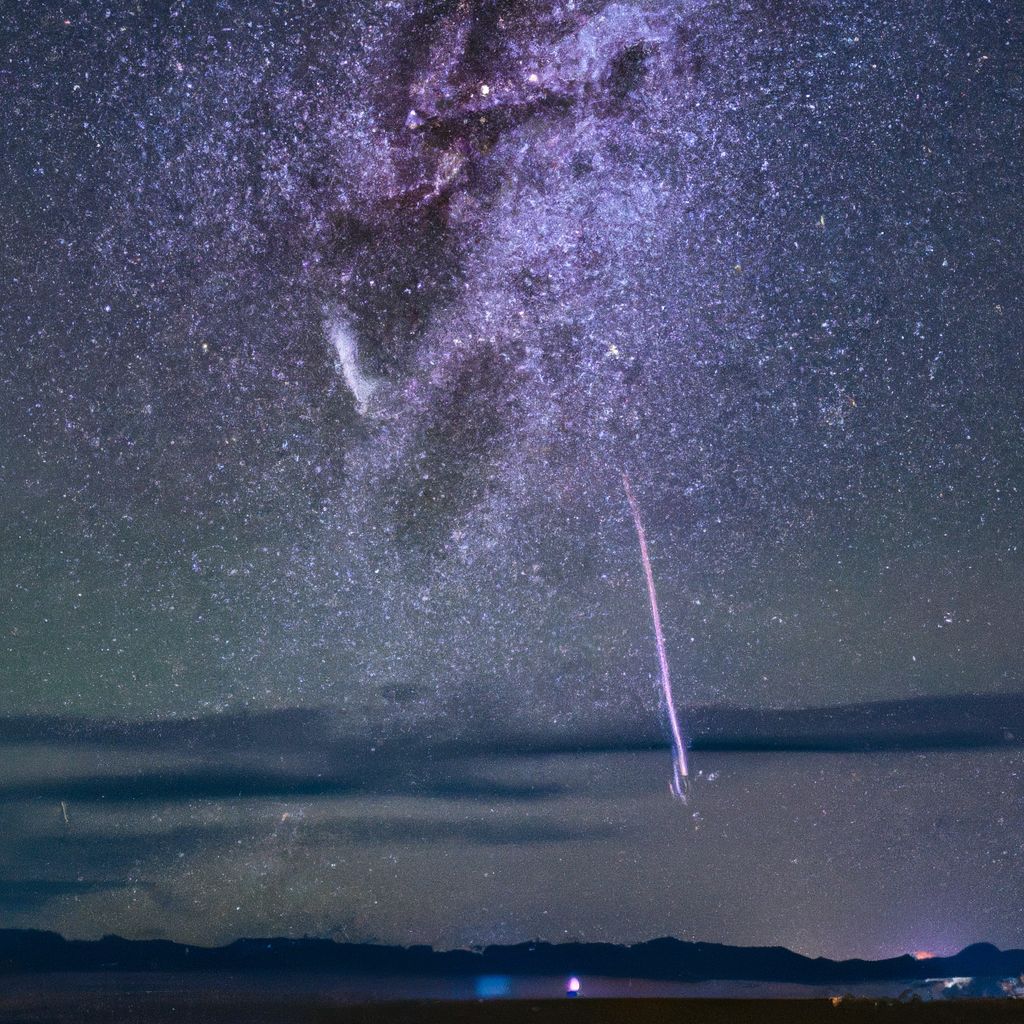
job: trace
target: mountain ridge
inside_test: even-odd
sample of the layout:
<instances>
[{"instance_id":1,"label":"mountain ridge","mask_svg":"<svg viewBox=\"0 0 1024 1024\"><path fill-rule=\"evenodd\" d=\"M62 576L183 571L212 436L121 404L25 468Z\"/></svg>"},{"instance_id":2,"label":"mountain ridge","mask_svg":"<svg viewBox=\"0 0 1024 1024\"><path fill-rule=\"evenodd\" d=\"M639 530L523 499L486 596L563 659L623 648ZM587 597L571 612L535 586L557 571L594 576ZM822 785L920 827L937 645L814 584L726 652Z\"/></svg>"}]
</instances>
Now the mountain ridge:
<instances>
[{"instance_id":1,"label":"mountain ridge","mask_svg":"<svg viewBox=\"0 0 1024 1024\"><path fill-rule=\"evenodd\" d=\"M152 971L332 971L345 974L457 977L482 974L548 976L572 974L684 982L715 980L741 980L823 984L963 976L1002 977L1024 974L1024 949L1001 950L989 943L975 943L950 956L918 959L908 954L879 960L811 958L782 947L741 947L663 937L635 944L527 942L470 949L436 950L427 945L399 946L340 942L319 938L241 938L221 947L203 947L159 939L131 940L112 935L95 940L70 940L50 931L0 929L0 974L69 972Z\"/></svg>"}]
</instances>

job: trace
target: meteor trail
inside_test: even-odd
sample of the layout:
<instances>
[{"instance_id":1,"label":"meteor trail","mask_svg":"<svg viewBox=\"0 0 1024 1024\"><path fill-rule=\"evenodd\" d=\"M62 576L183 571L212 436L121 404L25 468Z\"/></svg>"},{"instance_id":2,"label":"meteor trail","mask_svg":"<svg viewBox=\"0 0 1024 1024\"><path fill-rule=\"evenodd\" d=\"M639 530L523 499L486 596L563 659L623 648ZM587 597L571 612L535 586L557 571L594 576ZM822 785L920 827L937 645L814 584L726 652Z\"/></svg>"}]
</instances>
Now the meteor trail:
<instances>
[{"instance_id":1,"label":"meteor trail","mask_svg":"<svg viewBox=\"0 0 1024 1024\"><path fill-rule=\"evenodd\" d=\"M622 477L625 492L636 529L646 580L659 660L661 685L672 737L673 751L673 774L670 787L674 796L686 803L688 791L688 771L685 744L683 740L672 693L669 670L652 569L647 546L646 535L637 501L632 489L628 475L624 471Z\"/></svg>"}]
</instances>

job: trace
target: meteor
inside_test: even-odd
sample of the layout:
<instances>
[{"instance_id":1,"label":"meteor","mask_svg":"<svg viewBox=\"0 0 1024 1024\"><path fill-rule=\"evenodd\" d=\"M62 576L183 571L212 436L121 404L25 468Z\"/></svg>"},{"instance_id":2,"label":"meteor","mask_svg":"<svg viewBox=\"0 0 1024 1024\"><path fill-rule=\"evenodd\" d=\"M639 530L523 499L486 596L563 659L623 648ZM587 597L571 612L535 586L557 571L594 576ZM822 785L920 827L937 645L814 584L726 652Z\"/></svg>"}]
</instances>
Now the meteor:
<instances>
[{"instance_id":1,"label":"meteor","mask_svg":"<svg viewBox=\"0 0 1024 1024\"><path fill-rule=\"evenodd\" d=\"M686 751L672 693L669 668L651 564L648 551L646 536L637 501L632 489L628 475L624 471L622 475L624 488L635 526L645 575L660 667L660 683L669 721L673 750L673 773L669 788L673 795L683 802L687 802L689 781Z\"/></svg>"},{"instance_id":2,"label":"meteor","mask_svg":"<svg viewBox=\"0 0 1024 1024\"><path fill-rule=\"evenodd\" d=\"M335 353L337 366L355 400L357 411L363 416L369 411L372 398L380 383L363 373L359 365L357 339L349 325L336 313L332 313L327 319L324 326L326 337Z\"/></svg>"}]
</instances>

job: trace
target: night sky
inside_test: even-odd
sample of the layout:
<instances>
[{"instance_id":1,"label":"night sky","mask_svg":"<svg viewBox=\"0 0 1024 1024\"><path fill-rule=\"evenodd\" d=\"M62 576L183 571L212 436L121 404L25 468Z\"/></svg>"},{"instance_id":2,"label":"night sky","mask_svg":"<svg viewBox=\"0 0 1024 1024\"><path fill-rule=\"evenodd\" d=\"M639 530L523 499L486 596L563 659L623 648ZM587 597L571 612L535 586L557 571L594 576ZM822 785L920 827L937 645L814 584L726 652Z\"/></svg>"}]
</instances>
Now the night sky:
<instances>
[{"instance_id":1,"label":"night sky","mask_svg":"<svg viewBox=\"0 0 1024 1024\"><path fill-rule=\"evenodd\" d=\"M1020 342L1024 254L1024 10L1017 0L346 0L6 1L0 21L0 925L205 942L284 934L451 946L542 938L631 942L663 934L845 957L1024 943L1024 351ZM639 548L621 482L627 472L644 518L693 783L687 805L671 797L669 735Z\"/></svg>"}]
</instances>

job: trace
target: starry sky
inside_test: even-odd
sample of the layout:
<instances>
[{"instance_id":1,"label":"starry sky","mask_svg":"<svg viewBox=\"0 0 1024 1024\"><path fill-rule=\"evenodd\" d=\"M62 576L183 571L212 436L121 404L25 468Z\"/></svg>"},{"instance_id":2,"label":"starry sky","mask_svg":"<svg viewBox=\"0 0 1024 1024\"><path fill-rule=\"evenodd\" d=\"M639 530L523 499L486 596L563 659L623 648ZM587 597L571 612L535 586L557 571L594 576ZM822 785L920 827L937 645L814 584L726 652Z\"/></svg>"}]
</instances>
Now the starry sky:
<instances>
[{"instance_id":1,"label":"starry sky","mask_svg":"<svg viewBox=\"0 0 1024 1024\"><path fill-rule=\"evenodd\" d=\"M975 940L1024 945L1018 895L1024 888L1024 528L1024 353L1022 349L1024 14L1016 0L344 0L111 0L107 3L11 0L0 16L0 923L90 937L108 932L210 943L270 933L451 946L541 938L631 942L663 934L840 956L953 950ZM695 778L689 804L671 799L669 737L642 567L621 473L628 473L646 524L676 696Z\"/></svg>"}]
</instances>

